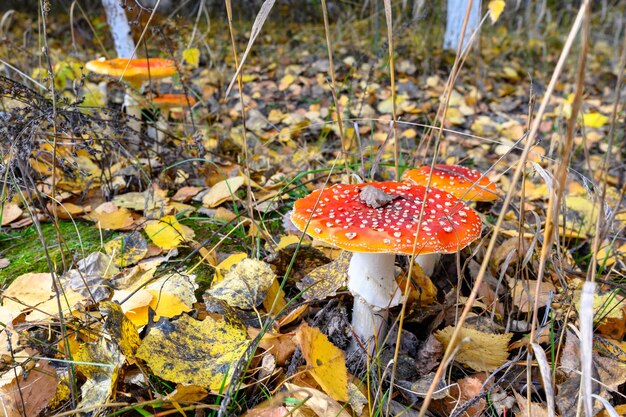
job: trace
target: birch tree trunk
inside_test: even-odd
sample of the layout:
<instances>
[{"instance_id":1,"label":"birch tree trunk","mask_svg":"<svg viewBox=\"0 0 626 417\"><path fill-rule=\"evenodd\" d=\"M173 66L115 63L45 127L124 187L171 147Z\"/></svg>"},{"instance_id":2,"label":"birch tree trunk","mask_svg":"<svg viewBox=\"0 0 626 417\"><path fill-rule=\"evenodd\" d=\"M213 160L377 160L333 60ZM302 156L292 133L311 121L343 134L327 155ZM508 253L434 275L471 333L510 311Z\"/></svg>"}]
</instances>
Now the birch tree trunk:
<instances>
[{"instance_id":1,"label":"birch tree trunk","mask_svg":"<svg viewBox=\"0 0 626 417\"><path fill-rule=\"evenodd\" d=\"M118 58L119 57L132 58L132 56L135 46L128 20L123 6L120 0L102 0L102 3L105 10L107 22L110 28Z\"/></svg>"},{"instance_id":2,"label":"birch tree trunk","mask_svg":"<svg viewBox=\"0 0 626 417\"><path fill-rule=\"evenodd\" d=\"M469 0L447 0L447 16L446 29L444 39L443 48L450 50L457 50L465 15ZM473 0L463 43L463 49L467 46L470 37L473 32L478 26L480 21L481 0Z\"/></svg>"}]
</instances>

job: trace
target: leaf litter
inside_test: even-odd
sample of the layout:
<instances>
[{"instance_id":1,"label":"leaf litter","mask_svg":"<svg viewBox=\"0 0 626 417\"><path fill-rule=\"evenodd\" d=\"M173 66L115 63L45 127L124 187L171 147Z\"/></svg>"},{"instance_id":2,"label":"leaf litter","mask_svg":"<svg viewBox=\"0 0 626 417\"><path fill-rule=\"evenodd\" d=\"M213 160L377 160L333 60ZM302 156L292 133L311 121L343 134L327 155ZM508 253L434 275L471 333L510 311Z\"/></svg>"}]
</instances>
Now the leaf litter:
<instances>
[{"instance_id":1,"label":"leaf litter","mask_svg":"<svg viewBox=\"0 0 626 417\"><path fill-rule=\"evenodd\" d=\"M85 107L102 103L94 75L83 77L78 60L67 58L55 65L54 81L63 93L54 119L50 98L3 76L0 82L3 134L19 145L19 156L3 145L3 159L17 186L3 193L1 245L5 245L4 232L55 219L92 222L107 243L98 251L53 260L55 275L44 269L14 277L2 287L0 314L2 346L0 396L10 415L38 415L71 404L67 361L74 362L79 380L76 407L97 407L122 399L155 398L174 407L179 403L215 403L223 392L243 381L245 415L363 415L383 405L392 383L396 383L389 406L413 413L423 399L442 357L484 253L481 244L441 260L432 278L425 275L401 257L395 265L398 286L409 289L402 342L380 341L381 353L369 357L340 349L351 336L344 304L351 301L344 282L349 256L293 233L286 212L295 199L324 185L355 180L338 169L328 178L329 161L371 165L380 149L379 176L393 178L393 153L385 147L394 108L400 118L401 156L408 167L418 160L423 123L432 123L445 90L449 68L441 51L414 59L398 54L395 104L388 83L388 69L380 59L364 56L370 46L348 36L337 44L335 70L344 84L332 92L328 82L329 60L307 48L322 41L316 33L297 33L289 39L275 31L259 36L273 2L267 1L257 19L238 72L243 76L247 131L241 127L241 104L231 96L220 96L235 67L205 68L206 52L193 46L182 49L183 75L150 86L167 89L187 88L203 102L174 125L176 110L167 121L170 135L163 141L149 135L149 120L141 132L131 132L115 107ZM607 148L613 99L609 92L617 72L607 64L614 54L606 41L597 41L589 64L603 69L604 90L590 86L574 139L583 156L572 165L557 229L561 239L542 283L536 280L543 224L555 182L550 167L563 140L564 120L571 116L574 100L571 74L558 87L540 129L544 139L534 145L522 190L510 188L510 169L519 159L519 145L528 124L529 74L540 84L546 75L514 56L504 57L501 40L531 56L540 50L547 62L556 56L546 38L518 39L506 26L508 6L503 0L488 3L493 29L483 29L481 51L485 76L477 83L471 70L462 73L450 93L439 162L474 166L514 196L514 207L503 216L502 235L483 282L448 369L451 386L440 385L430 412L440 415L485 413L488 408L514 415L549 415L540 393L529 402L522 387L537 381L510 377L506 369L520 370L517 360L526 350L534 305L551 321L541 324L535 341L552 354L561 416L575 413L580 383L577 338L564 323L575 323L582 280L589 269L597 221L609 220L598 254L600 287L593 304L595 327L593 366L601 383L593 391L610 402L621 401L615 393L623 383L625 304L617 283L624 272L622 174L614 163L603 177L602 153L619 151ZM352 144L346 160L334 142L338 136L336 102L354 118L367 117L344 129ZM483 218L485 233L492 231L502 201L474 205ZM398 348L398 373L408 379L390 380L386 361ZM43 205L23 190L26 178L48 199ZM84 89L84 106L64 100L74 94L71 86ZM271 400L258 406L260 384L266 384ZM400 51L416 49L403 36L399 36ZM164 380L164 391L147 383L146 377ZM244 140L252 152L244 163L240 158ZM547 28L545 37L562 42L561 34ZM392 327L401 312L392 309L388 324ZM225 31L208 42L226 42ZM53 135L53 118L64 134ZM263 54L250 54L254 46L268 50ZM253 202L254 218L249 219L248 202ZM3 249L1 260L13 261ZM39 67L30 75L46 74ZM45 340L47 346L26 341Z\"/></svg>"}]
</instances>

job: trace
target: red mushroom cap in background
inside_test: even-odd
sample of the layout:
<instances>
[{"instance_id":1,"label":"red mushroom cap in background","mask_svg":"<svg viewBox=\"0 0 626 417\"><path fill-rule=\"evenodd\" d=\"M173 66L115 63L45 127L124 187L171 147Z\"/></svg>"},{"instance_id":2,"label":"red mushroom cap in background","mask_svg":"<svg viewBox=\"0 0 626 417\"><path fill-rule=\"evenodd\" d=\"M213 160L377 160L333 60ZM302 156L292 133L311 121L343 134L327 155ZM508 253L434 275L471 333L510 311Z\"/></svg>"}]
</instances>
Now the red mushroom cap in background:
<instances>
[{"instance_id":1,"label":"red mushroom cap in background","mask_svg":"<svg viewBox=\"0 0 626 417\"><path fill-rule=\"evenodd\" d=\"M193 106L196 102L195 98L188 96L184 94L160 94L162 95L155 96L152 100L152 104L156 107L163 109L167 109L175 107L182 107Z\"/></svg>"},{"instance_id":2,"label":"red mushroom cap in background","mask_svg":"<svg viewBox=\"0 0 626 417\"><path fill-rule=\"evenodd\" d=\"M498 198L496 185L478 171L455 165L450 165L438 164L434 166L432 179L430 184L431 188L435 188L449 193L465 201L492 201ZM431 167L427 165L422 167L405 171L401 180L412 182L419 185L427 186L431 171Z\"/></svg>"},{"instance_id":3,"label":"red mushroom cap in background","mask_svg":"<svg viewBox=\"0 0 626 417\"><path fill-rule=\"evenodd\" d=\"M144 81L151 79L157 79L171 76L176 73L176 67L174 61L168 59L158 58L141 58L137 59L119 58L107 60L102 59L90 61L86 63L86 69L92 72L117 78L121 78L125 81L137 87Z\"/></svg>"},{"instance_id":4,"label":"red mushroom cap in background","mask_svg":"<svg viewBox=\"0 0 626 417\"><path fill-rule=\"evenodd\" d=\"M318 190L295 202L292 217L294 225L314 238L327 242L346 250L357 252L414 254L414 244L423 203L424 212L415 250L415 254L442 253L453 253L465 247L480 236L482 223L477 213L451 194L439 190L431 189L424 204L425 187L408 183L394 182L374 182L351 185L339 184L322 190ZM382 196L377 202L364 201L361 194L367 187L375 188Z\"/></svg>"}]
</instances>

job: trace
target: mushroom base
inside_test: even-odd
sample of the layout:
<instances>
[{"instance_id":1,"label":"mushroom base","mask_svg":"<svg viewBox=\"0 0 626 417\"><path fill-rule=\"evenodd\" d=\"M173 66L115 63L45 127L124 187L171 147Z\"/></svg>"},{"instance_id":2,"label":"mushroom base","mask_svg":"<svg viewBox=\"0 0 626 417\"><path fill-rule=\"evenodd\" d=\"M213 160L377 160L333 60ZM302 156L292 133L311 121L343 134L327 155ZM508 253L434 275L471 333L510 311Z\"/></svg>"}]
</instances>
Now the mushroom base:
<instances>
[{"instance_id":1,"label":"mushroom base","mask_svg":"<svg viewBox=\"0 0 626 417\"><path fill-rule=\"evenodd\" d=\"M441 253L433 253L429 254L415 255L414 262L418 264L422 269L425 274L429 277L431 277L433 273L435 268L441 257Z\"/></svg>"},{"instance_id":2,"label":"mushroom base","mask_svg":"<svg viewBox=\"0 0 626 417\"><path fill-rule=\"evenodd\" d=\"M375 307L369 304L361 297L354 296L352 327L356 337L353 337L349 350L353 352L363 350L368 353L373 353L378 343L382 342L387 330L388 309L383 309Z\"/></svg>"}]
</instances>

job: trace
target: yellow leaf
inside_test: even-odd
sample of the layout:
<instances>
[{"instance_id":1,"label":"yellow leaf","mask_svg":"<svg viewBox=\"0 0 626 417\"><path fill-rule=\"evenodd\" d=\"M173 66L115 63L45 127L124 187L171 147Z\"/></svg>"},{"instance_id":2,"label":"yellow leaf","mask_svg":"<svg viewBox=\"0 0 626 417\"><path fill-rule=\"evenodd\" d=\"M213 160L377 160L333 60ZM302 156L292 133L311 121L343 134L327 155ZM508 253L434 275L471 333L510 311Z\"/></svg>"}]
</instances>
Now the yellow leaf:
<instances>
[{"instance_id":1,"label":"yellow leaf","mask_svg":"<svg viewBox=\"0 0 626 417\"><path fill-rule=\"evenodd\" d=\"M492 23L495 23L498 19L503 11L505 7L506 3L504 0L491 0L489 3L488 7L490 14L490 19Z\"/></svg>"},{"instance_id":2,"label":"yellow leaf","mask_svg":"<svg viewBox=\"0 0 626 417\"><path fill-rule=\"evenodd\" d=\"M131 212L125 208L118 208L113 202L108 202L102 204L86 217L90 220L97 222L99 227L106 230L127 230L135 224Z\"/></svg>"},{"instance_id":3,"label":"yellow leaf","mask_svg":"<svg viewBox=\"0 0 626 417\"><path fill-rule=\"evenodd\" d=\"M148 307L155 311L155 315L154 320L157 321L161 316L170 318L191 310L196 299L194 292L197 288L197 284L194 283L193 277L175 272L162 277L148 285L144 290L151 295L149 304L140 305L137 299L137 307L131 310L128 310L124 312L138 328L148 323Z\"/></svg>"},{"instance_id":4,"label":"yellow leaf","mask_svg":"<svg viewBox=\"0 0 626 417\"><path fill-rule=\"evenodd\" d=\"M211 296L225 301L231 306L238 307L242 309L252 309L258 305L265 299L267 292L276 276L268 264L262 261L246 258L238 263L225 275L224 279L211 287L207 292Z\"/></svg>"},{"instance_id":5,"label":"yellow leaf","mask_svg":"<svg viewBox=\"0 0 626 417\"><path fill-rule=\"evenodd\" d=\"M280 241L277 245L277 250L283 249L292 244L298 244L300 240L299 236L293 235L284 235L280 237Z\"/></svg>"},{"instance_id":6,"label":"yellow leaf","mask_svg":"<svg viewBox=\"0 0 626 417\"><path fill-rule=\"evenodd\" d=\"M600 113L596 112L588 113L583 114L583 122L585 127L592 128L601 128L609 122L609 118Z\"/></svg>"},{"instance_id":7,"label":"yellow leaf","mask_svg":"<svg viewBox=\"0 0 626 417\"><path fill-rule=\"evenodd\" d=\"M279 91L283 91L287 89L295 80L295 76L294 75L289 73L284 76L280 81L279 86Z\"/></svg>"},{"instance_id":8,"label":"yellow leaf","mask_svg":"<svg viewBox=\"0 0 626 417\"><path fill-rule=\"evenodd\" d=\"M117 266L126 267L134 264L144 258L148 251L147 242L140 232L134 232L132 233L118 236L108 242L104 246L105 252L112 257Z\"/></svg>"},{"instance_id":9,"label":"yellow leaf","mask_svg":"<svg viewBox=\"0 0 626 417\"><path fill-rule=\"evenodd\" d=\"M295 336L307 364L307 367L311 375L324 391L333 399L339 401L348 401L347 367L346 367L344 353L330 342L327 337L316 328L309 327L305 322L297 331Z\"/></svg>"},{"instance_id":10,"label":"yellow leaf","mask_svg":"<svg viewBox=\"0 0 626 417\"><path fill-rule=\"evenodd\" d=\"M212 282L213 285L223 280L225 274L230 270L232 266L247 258L247 254L242 252L238 252L230 255L216 266L216 275Z\"/></svg>"},{"instance_id":11,"label":"yellow leaf","mask_svg":"<svg viewBox=\"0 0 626 417\"><path fill-rule=\"evenodd\" d=\"M228 385L230 378L237 362L241 357L248 346L247 334L244 328L232 325L222 320L217 321L209 316L202 321L195 320L186 314L175 320L162 319L150 328L148 335L144 338L135 356L145 361L155 375L166 380L182 384L188 384L208 387L215 391L219 391L222 387Z\"/></svg>"},{"instance_id":12,"label":"yellow leaf","mask_svg":"<svg viewBox=\"0 0 626 417\"><path fill-rule=\"evenodd\" d=\"M511 333L501 334L491 334L468 328L462 328L456 343L459 350L454 360L477 371L493 371L503 364L508 360L508 353L507 349L512 335ZM436 339L444 345L446 350L450 342L454 330L454 326L449 326L435 333ZM470 340L459 345L463 339Z\"/></svg>"},{"instance_id":13,"label":"yellow leaf","mask_svg":"<svg viewBox=\"0 0 626 417\"><path fill-rule=\"evenodd\" d=\"M347 278L347 272L352 253L348 251L342 251L338 258L327 264L318 267L309 272L296 286L303 292L303 298L309 300L321 300L327 297L335 295L337 290L345 285Z\"/></svg>"},{"instance_id":14,"label":"yellow leaf","mask_svg":"<svg viewBox=\"0 0 626 417\"><path fill-rule=\"evenodd\" d=\"M200 54L200 50L197 48L186 48L182 53L183 58L188 64L194 68L197 68L199 65Z\"/></svg>"},{"instance_id":15,"label":"yellow leaf","mask_svg":"<svg viewBox=\"0 0 626 417\"><path fill-rule=\"evenodd\" d=\"M140 338L136 328L131 321L125 316L119 303L105 301L99 303L100 312L107 317L103 326L109 333L113 342L118 346L120 350L126 357L129 363L134 363L134 356L136 351L140 344Z\"/></svg>"},{"instance_id":16,"label":"yellow leaf","mask_svg":"<svg viewBox=\"0 0 626 417\"><path fill-rule=\"evenodd\" d=\"M209 208L213 208L228 200L235 198L234 194L245 182L244 176L237 176L219 182L213 186L203 198L203 205Z\"/></svg>"},{"instance_id":17,"label":"yellow leaf","mask_svg":"<svg viewBox=\"0 0 626 417\"><path fill-rule=\"evenodd\" d=\"M145 226L144 230L156 246L157 245L159 248L167 250L175 248L183 242L193 237L193 231L179 223L175 216L165 216L158 220L148 221Z\"/></svg>"}]
</instances>

